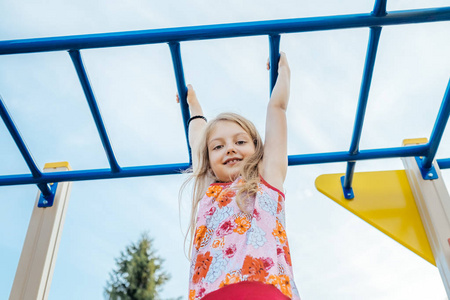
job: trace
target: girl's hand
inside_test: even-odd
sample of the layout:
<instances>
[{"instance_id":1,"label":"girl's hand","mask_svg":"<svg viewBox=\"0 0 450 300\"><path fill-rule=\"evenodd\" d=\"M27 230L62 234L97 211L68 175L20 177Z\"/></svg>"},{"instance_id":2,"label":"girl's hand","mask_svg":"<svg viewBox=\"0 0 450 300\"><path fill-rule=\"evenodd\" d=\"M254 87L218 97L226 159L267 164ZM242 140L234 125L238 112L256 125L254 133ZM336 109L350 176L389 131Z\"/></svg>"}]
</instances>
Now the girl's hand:
<instances>
[{"instance_id":1,"label":"girl's hand","mask_svg":"<svg viewBox=\"0 0 450 300\"><path fill-rule=\"evenodd\" d=\"M284 52L280 52L280 56L278 65L279 73L281 69L282 70L286 70L290 75L290 70L289 65L288 63L286 54Z\"/></svg>"},{"instance_id":2,"label":"girl's hand","mask_svg":"<svg viewBox=\"0 0 450 300\"><path fill-rule=\"evenodd\" d=\"M188 138L190 146L192 150L192 167L195 172L198 165L198 155L199 147L198 143L199 143L201 139L201 135L207 123L202 120L200 121L195 120L189 124ZM203 116L202 108L197 98L196 93L191 84L188 84L187 87L188 91L187 92L187 102L191 116L199 116L197 115ZM177 103L180 103L180 98L177 92L176 99Z\"/></svg>"},{"instance_id":3,"label":"girl's hand","mask_svg":"<svg viewBox=\"0 0 450 300\"><path fill-rule=\"evenodd\" d=\"M190 83L189 85L188 83L187 88L188 88L187 95L187 102L189 106L197 104L199 104L195 91ZM179 97L178 92L176 95L176 101L178 104L180 100Z\"/></svg>"},{"instance_id":4,"label":"girl's hand","mask_svg":"<svg viewBox=\"0 0 450 300\"><path fill-rule=\"evenodd\" d=\"M280 72L280 69L287 70L290 75L290 70L289 65L288 63L286 54L284 52L280 51L280 55L278 63L278 72ZM267 70L270 70L270 59L268 58L266 65Z\"/></svg>"}]
</instances>

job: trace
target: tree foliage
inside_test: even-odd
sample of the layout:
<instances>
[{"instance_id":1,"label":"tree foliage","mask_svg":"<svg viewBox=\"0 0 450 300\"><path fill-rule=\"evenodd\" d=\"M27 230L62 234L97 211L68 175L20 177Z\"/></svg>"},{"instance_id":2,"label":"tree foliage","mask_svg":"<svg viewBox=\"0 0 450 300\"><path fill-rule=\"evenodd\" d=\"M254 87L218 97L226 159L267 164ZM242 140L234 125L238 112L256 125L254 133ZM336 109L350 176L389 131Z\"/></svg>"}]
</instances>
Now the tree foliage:
<instances>
[{"instance_id":1,"label":"tree foliage","mask_svg":"<svg viewBox=\"0 0 450 300\"><path fill-rule=\"evenodd\" d=\"M105 289L105 298L112 300L155 300L160 299L158 293L164 283L170 279L170 275L162 270L163 259L157 256L152 244L153 240L149 238L145 232L136 244L132 244L126 247L125 251L121 253L120 258L116 259L116 268L110 274L110 278Z\"/></svg>"}]
</instances>

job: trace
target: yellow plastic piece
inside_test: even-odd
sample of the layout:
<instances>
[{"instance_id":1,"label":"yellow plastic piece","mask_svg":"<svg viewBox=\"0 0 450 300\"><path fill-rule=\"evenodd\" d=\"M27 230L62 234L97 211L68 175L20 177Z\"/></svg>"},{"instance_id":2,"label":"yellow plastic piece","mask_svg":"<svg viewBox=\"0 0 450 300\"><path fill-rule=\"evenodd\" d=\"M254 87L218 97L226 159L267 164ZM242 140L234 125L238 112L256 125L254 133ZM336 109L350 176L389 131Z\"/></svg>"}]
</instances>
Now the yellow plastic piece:
<instances>
[{"instance_id":1,"label":"yellow plastic piece","mask_svg":"<svg viewBox=\"0 0 450 300\"><path fill-rule=\"evenodd\" d=\"M355 195L354 199L348 200L344 198L340 177L346 174L328 174L319 176L315 182L316 188L321 192L348 210L384 233L429 262L436 265L418 210L404 170L399 170L395 171L383 171L375 172L355 173L353 179L352 187Z\"/></svg>"},{"instance_id":2,"label":"yellow plastic piece","mask_svg":"<svg viewBox=\"0 0 450 300\"><path fill-rule=\"evenodd\" d=\"M44 169L59 168L64 167L68 169L68 170L72 170L68 162L55 162L51 163L47 163L44 165Z\"/></svg>"},{"instance_id":3,"label":"yellow plastic piece","mask_svg":"<svg viewBox=\"0 0 450 300\"><path fill-rule=\"evenodd\" d=\"M427 138L416 138L414 139L404 139L402 144L404 145L402 146L410 145L421 144L425 144L429 141L428 140Z\"/></svg>"}]
</instances>

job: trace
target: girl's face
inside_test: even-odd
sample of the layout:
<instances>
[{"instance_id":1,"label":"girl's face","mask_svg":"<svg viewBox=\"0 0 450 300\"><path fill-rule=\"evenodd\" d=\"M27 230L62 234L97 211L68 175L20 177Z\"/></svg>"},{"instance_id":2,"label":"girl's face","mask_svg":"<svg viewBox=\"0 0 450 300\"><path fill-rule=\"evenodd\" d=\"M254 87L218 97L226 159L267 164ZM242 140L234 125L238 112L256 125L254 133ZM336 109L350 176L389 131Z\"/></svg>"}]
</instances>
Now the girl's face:
<instances>
[{"instance_id":1,"label":"girl's face","mask_svg":"<svg viewBox=\"0 0 450 300\"><path fill-rule=\"evenodd\" d=\"M230 121L219 121L215 126L211 133L210 137L207 143L210 165L216 177L220 181L226 182L235 180L239 176L240 169L242 166L242 162L245 158L250 156L255 153L255 147L252 139L250 136L241 126L234 122Z\"/></svg>"}]
</instances>

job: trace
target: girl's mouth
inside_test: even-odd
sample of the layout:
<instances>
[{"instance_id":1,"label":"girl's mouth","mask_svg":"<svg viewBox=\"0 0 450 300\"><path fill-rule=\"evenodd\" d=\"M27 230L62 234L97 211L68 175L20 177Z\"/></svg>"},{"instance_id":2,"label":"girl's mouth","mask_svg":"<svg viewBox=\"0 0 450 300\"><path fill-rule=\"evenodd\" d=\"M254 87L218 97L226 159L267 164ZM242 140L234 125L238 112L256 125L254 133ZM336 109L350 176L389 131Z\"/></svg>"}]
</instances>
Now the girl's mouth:
<instances>
[{"instance_id":1,"label":"girl's mouth","mask_svg":"<svg viewBox=\"0 0 450 300\"><path fill-rule=\"evenodd\" d=\"M232 160L228 160L223 164L226 165L232 165L242 160L240 159L230 159Z\"/></svg>"}]
</instances>

